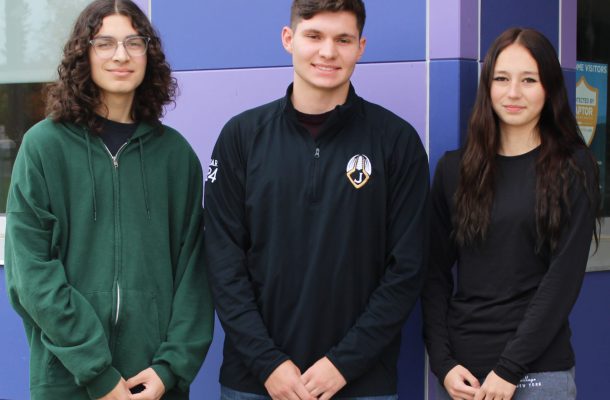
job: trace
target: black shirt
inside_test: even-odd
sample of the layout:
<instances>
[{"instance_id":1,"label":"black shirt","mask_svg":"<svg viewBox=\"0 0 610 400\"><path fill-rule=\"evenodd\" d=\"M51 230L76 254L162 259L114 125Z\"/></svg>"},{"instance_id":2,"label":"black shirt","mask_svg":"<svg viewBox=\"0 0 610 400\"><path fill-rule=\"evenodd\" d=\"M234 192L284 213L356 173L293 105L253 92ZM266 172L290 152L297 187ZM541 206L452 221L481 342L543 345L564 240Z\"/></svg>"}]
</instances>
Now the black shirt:
<instances>
[{"instance_id":1,"label":"black shirt","mask_svg":"<svg viewBox=\"0 0 610 400\"><path fill-rule=\"evenodd\" d=\"M121 123L107 119L102 117L98 117L102 124L102 129L99 135L112 155L115 156L123 144L125 144L137 129L138 123Z\"/></svg>"},{"instance_id":2,"label":"black shirt","mask_svg":"<svg viewBox=\"0 0 610 400\"><path fill-rule=\"evenodd\" d=\"M571 200L570 219L563 228L556 251L550 252L548 245L536 252L537 237L535 214L536 159L539 152L539 148L525 154L512 157L497 156L494 198L490 224L486 239L478 245L459 247L451 240L452 220L455 210L453 197L458 183L460 152L449 152L439 161L431 191L432 213L430 266L423 295L424 331L432 369L441 382L450 369L460 363L479 378L484 378L492 369L502 378L515 384L528 372L558 371L571 368L574 364L574 355L570 343L569 313L578 295L584 275L594 226L594 208L580 181L571 182L569 195ZM589 187L594 187L594 167L587 154L588 149L575 152L575 162L585 171ZM457 262L457 278L455 291L451 268Z\"/></svg>"}]
</instances>

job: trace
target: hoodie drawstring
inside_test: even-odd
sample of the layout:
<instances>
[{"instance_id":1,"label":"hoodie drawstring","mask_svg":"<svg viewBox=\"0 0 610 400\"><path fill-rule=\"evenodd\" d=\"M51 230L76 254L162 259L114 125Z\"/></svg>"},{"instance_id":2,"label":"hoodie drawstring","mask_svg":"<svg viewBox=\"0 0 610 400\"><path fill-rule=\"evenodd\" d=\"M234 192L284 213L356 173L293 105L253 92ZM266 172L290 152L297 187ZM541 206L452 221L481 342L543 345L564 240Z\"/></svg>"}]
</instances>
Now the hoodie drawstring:
<instances>
[{"instance_id":1,"label":"hoodie drawstring","mask_svg":"<svg viewBox=\"0 0 610 400\"><path fill-rule=\"evenodd\" d=\"M89 135L86 131L85 135L87 147L88 163L90 176L92 187L92 192L93 214L93 220L96 221L97 219L97 209L96 192L96 188L94 172L93 167L93 162L91 154L91 147Z\"/></svg>"},{"instance_id":2,"label":"hoodie drawstring","mask_svg":"<svg viewBox=\"0 0 610 400\"><path fill-rule=\"evenodd\" d=\"M149 203L149 198L147 186L145 176L144 157L144 153L142 139L140 136L138 139L139 144L140 154L141 177L144 194L145 208L146 208L147 216L149 220L151 219Z\"/></svg>"}]
</instances>

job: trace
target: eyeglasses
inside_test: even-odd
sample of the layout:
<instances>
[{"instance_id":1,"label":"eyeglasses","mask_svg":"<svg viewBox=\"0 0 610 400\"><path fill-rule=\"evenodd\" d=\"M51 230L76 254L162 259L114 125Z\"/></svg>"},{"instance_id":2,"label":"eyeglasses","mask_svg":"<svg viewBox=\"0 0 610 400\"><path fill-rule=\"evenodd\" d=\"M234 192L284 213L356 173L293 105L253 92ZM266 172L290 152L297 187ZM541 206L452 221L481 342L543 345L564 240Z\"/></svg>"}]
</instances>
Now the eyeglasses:
<instances>
[{"instance_id":1,"label":"eyeglasses","mask_svg":"<svg viewBox=\"0 0 610 400\"><path fill-rule=\"evenodd\" d=\"M105 59L112 58L116 52L120 43L124 48L128 55L132 57L142 56L146 54L149 41L150 41L150 37L140 36L131 36L122 41L118 41L114 38L110 37L101 37L90 40L89 42L98 57Z\"/></svg>"}]
</instances>

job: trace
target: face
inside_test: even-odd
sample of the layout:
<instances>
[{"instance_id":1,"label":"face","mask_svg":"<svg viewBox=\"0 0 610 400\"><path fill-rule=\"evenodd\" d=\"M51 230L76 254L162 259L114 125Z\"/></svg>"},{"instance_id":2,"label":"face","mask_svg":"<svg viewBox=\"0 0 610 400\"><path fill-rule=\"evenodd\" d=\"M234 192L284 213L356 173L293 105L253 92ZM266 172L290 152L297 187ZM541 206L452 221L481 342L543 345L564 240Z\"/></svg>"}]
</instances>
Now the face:
<instances>
[{"instance_id":1,"label":"face","mask_svg":"<svg viewBox=\"0 0 610 400\"><path fill-rule=\"evenodd\" d=\"M501 132L517 129L527 131L526 133L534 132L539 120L542 109L545 103L545 91L541 83L537 63L526 48L519 44L514 43L503 50L497 58L493 74L493 79L491 87L491 97L493 108L499 119Z\"/></svg>"},{"instance_id":2,"label":"face","mask_svg":"<svg viewBox=\"0 0 610 400\"><path fill-rule=\"evenodd\" d=\"M130 55L125 49L124 45L119 44L115 53L109 58L103 58L96 54L91 45L89 51L92 80L101 90L103 102L118 100L126 100L132 102L136 89L143 81L145 74L147 59L146 54L137 56ZM124 42L128 37L138 36L138 32L134 29L129 18L122 15L111 15L104 18L100 29L93 39L104 37L114 38L117 42Z\"/></svg>"},{"instance_id":3,"label":"face","mask_svg":"<svg viewBox=\"0 0 610 400\"><path fill-rule=\"evenodd\" d=\"M299 87L308 90L327 92L347 92L349 81L357 62L363 54L366 41L360 37L355 14L341 10L340 12L322 12L307 20L303 19L298 22L294 28L285 27L282 32L282 40L285 49L292 55L294 70L295 89Z\"/></svg>"}]
</instances>

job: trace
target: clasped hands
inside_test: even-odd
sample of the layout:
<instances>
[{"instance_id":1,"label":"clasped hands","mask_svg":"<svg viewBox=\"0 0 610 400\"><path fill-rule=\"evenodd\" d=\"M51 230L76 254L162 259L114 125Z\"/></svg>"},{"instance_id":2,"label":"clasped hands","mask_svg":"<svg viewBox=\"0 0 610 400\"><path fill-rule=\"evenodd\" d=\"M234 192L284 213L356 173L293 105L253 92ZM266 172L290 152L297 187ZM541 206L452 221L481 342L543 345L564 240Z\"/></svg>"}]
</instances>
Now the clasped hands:
<instances>
[{"instance_id":1,"label":"clasped hands","mask_svg":"<svg viewBox=\"0 0 610 400\"><path fill-rule=\"evenodd\" d=\"M510 400L514 394L516 386L501 378L492 371L487 376L482 386L476 377L470 373L471 372L459 364L448 372L443 382L446 389L450 396L454 400Z\"/></svg>"},{"instance_id":2,"label":"clasped hands","mask_svg":"<svg viewBox=\"0 0 610 400\"><path fill-rule=\"evenodd\" d=\"M342 388L346 385L346 381L342 375L327 357L323 357L314 364L302 374L298 367L290 360L285 361L274 370L265 383L265 387L273 400L328 400Z\"/></svg>"},{"instance_id":3,"label":"clasped hands","mask_svg":"<svg viewBox=\"0 0 610 400\"><path fill-rule=\"evenodd\" d=\"M148 368L128 380L121 379L112 391L99 399L100 400L160 400L165 391L164 384L156 373L152 368ZM130 390L140 385L141 385L145 388L141 392L132 394Z\"/></svg>"}]
</instances>

